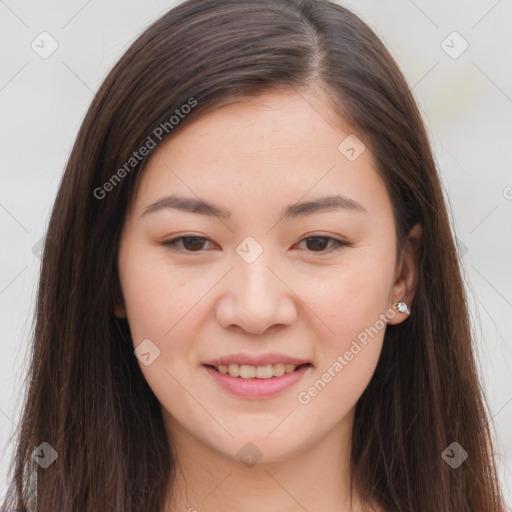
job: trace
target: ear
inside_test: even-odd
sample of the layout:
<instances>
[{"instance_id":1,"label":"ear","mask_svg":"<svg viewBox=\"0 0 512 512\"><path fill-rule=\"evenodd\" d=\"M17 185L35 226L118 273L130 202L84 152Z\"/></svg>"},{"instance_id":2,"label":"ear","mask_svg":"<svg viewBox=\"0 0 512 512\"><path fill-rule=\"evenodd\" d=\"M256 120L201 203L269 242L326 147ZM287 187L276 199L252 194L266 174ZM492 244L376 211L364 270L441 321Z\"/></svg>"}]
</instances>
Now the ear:
<instances>
[{"instance_id":1,"label":"ear","mask_svg":"<svg viewBox=\"0 0 512 512\"><path fill-rule=\"evenodd\" d=\"M120 285L118 280L116 279L114 283L113 296L112 302L114 305L113 310L116 317L120 319L126 318L127 315L123 296Z\"/></svg>"},{"instance_id":2,"label":"ear","mask_svg":"<svg viewBox=\"0 0 512 512\"><path fill-rule=\"evenodd\" d=\"M119 278L119 273L116 265L114 277L112 285L111 300L110 305L114 304L113 309L114 314L117 318L122 319L127 317L123 294Z\"/></svg>"},{"instance_id":3,"label":"ear","mask_svg":"<svg viewBox=\"0 0 512 512\"><path fill-rule=\"evenodd\" d=\"M394 283L391 290L388 308L392 308L396 313L393 317L388 320L388 324L398 324L405 320L409 315L405 312L399 312L394 305L398 302L405 302L410 310L416 291L418 279L418 269L419 249L422 232L422 228L421 224L417 223L411 229L402 250L396 270Z\"/></svg>"},{"instance_id":4,"label":"ear","mask_svg":"<svg viewBox=\"0 0 512 512\"><path fill-rule=\"evenodd\" d=\"M125 305L116 305L114 308L114 313L116 317L120 319L125 318L126 318L126 310L124 306Z\"/></svg>"}]
</instances>

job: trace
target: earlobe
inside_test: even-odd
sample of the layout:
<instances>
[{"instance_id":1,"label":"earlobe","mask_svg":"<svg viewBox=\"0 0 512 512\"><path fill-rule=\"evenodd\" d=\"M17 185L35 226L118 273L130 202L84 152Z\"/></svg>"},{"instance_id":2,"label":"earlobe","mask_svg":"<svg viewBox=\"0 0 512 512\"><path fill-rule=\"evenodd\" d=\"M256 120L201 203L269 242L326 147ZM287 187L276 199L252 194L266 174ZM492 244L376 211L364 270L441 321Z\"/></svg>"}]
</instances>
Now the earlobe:
<instances>
[{"instance_id":1,"label":"earlobe","mask_svg":"<svg viewBox=\"0 0 512 512\"><path fill-rule=\"evenodd\" d=\"M418 269L419 251L422 232L422 225L418 223L411 228L397 267L397 272L395 281L390 298L391 300L389 307L393 308L396 314L387 322L390 324L397 324L407 319L411 312L411 306L413 302L417 287L419 271Z\"/></svg>"},{"instance_id":2,"label":"earlobe","mask_svg":"<svg viewBox=\"0 0 512 512\"><path fill-rule=\"evenodd\" d=\"M405 314L410 315L410 311L408 306L407 303L403 302L399 302L397 303L396 304L397 310L402 313L407 313Z\"/></svg>"}]
</instances>

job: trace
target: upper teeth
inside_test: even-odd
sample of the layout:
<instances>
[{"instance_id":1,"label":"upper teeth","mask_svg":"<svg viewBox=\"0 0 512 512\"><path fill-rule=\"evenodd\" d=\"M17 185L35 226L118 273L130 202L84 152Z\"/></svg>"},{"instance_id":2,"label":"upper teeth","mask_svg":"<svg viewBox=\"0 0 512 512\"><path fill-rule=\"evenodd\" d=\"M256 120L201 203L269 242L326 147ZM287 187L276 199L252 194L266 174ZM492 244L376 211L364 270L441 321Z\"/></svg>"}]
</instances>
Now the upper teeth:
<instances>
[{"instance_id":1,"label":"upper teeth","mask_svg":"<svg viewBox=\"0 0 512 512\"><path fill-rule=\"evenodd\" d=\"M269 378L282 376L284 374L293 372L297 367L297 365L291 364L286 364L278 363L278 364L262 366L238 365L239 364L222 365L215 367L221 374L228 374L233 377L239 377L247 379L252 378L268 379Z\"/></svg>"}]
</instances>

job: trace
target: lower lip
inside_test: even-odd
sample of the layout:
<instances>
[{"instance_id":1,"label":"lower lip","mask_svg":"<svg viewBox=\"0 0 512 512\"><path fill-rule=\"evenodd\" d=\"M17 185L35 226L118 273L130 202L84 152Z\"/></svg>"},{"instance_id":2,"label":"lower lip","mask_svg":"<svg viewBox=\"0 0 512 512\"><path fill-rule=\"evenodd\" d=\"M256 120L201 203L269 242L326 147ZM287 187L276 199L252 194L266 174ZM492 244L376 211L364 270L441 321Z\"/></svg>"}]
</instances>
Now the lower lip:
<instances>
[{"instance_id":1,"label":"lower lip","mask_svg":"<svg viewBox=\"0 0 512 512\"><path fill-rule=\"evenodd\" d=\"M228 374L223 374L209 366L204 366L205 368L221 387L238 397L251 398L260 398L272 396L297 383L310 368L310 365L305 365L292 372L283 375L279 377L274 377L267 379L261 379L255 378L245 379L238 377L233 377Z\"/></svg>"}]
</instances>

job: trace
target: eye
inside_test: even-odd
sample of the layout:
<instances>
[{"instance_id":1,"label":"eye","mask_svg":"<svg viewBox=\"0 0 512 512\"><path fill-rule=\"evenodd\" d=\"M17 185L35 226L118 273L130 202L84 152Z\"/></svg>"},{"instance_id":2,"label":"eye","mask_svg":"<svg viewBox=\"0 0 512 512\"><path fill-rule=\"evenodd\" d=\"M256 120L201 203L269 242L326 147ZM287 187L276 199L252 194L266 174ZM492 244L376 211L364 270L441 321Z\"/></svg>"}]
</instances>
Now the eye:
<instances>
[{"instance_id":1,"label":"eye","mask_svg":"<svg viewBox=\"0 0 512 512\"><path fill-rule=\"evenodd\" d=\"M305 238L300 242L306 242L307 246L312 249L312 252L316 252L329 253L337 250L345 246L350 246L351 244L342 241L328 236L318 235L313 235ZM328 242L332 242L331 248L327 250L324 248L330 243Z\"/></svg>"},{"instance_id":2,"label":"eye","mask_svg":"<svg viewBox=\"0 0 512 512\"><path fill-rule=\"evenodd\" d=\"M182 236L163 242L162 245L169 247L173 250L180 252L200 252L204 243L209 241L207 238L198 236ZM182 242L182 244L179 243Z\"/></svg>"},{"instance_id":3,"label":"eye","mask_svg":"<svg viewBox=\"0 0 512 512\"><path fill-rule=\"evenodd\" d=\"M210 239L199 236L181 236L170 240L162 242L162 245L168 247L177 252L201 252L204 247L205 243L210 243ZM351 244L328 236L314 235L302 239L301 242L305 242L311 252L329 253L346 246L350 246ZM331 243L331 248L326 250L326 247Z\"/></svg>"}]
</instances>

